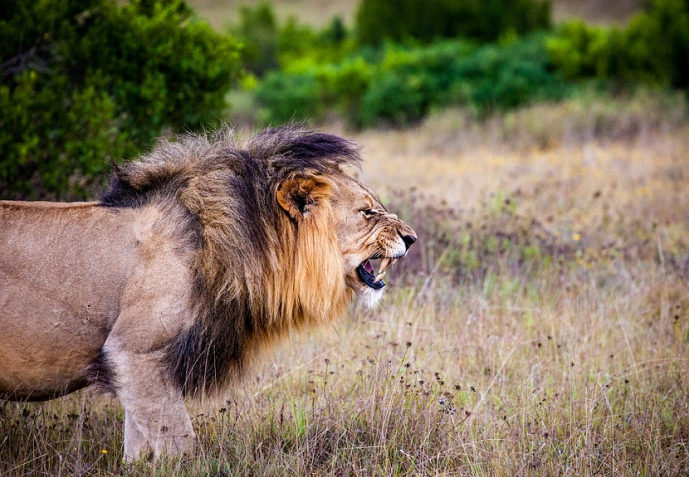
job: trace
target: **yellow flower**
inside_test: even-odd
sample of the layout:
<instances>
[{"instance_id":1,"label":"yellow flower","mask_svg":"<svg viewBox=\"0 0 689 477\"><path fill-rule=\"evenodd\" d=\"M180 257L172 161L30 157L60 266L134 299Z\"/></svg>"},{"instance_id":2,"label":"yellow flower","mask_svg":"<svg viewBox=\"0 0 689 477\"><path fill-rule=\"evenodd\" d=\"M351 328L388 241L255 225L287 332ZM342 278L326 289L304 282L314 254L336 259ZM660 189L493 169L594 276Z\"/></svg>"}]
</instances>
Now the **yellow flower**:
<instances>
[{"instance_id":1,"label":"yellow flower","mask_svg":"<svg viewBox=\"0 0 689 477\"><path fill-rule=\"evenodd\" d=\"M581 235L579 233L575 233L572 235L572 239L575 241L579 241L581 239Z\"/></svg>"},{"instance_id":2,"label":"yellow flower","mask_svg":"<svg viewBox=\"0 0 689 477\"><path fill-rule=\"evenodd\" d=\"M108 450L107 452L107 449L102 449L101 452L103 454L107 454Z\"/></svg>"}]
</instances>

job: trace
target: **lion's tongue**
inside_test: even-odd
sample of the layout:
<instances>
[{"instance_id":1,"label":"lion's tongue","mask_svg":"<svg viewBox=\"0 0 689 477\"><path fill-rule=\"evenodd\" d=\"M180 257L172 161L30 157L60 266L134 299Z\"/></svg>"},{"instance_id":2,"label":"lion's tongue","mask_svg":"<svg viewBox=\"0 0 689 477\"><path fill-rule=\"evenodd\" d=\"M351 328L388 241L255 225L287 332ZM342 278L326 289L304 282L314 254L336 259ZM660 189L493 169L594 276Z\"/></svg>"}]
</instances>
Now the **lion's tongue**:
<instances>
[{"instance_id":1,"label":"lion's tongue","mask_svg":"<svg viewBox=\"0 0 689 477\"><path fill-rule=\"evenodd\" d=\"M373 274L374 271L372 266L368 260L366 260L363 264L363 269L372 274Z\"/></svg>"}]
</instances>

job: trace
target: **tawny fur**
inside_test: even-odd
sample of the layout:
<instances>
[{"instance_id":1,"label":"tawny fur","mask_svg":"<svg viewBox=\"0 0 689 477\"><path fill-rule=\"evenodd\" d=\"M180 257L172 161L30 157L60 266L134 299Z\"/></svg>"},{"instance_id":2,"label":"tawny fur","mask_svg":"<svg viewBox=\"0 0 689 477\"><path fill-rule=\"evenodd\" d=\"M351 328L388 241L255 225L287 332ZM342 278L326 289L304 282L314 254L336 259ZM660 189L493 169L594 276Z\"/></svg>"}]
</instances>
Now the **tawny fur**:
<instances>
[{"instance_id":1,"label":"tawny fur","mask_svg":"<svg viewBox=\"0 0 689 477\"><path fill-rule=\"evenodd\" d=\"M227 127L210 136L185 135L173 142L161 141L147 156L118 168L101 202L74 204L0 202L0 329L0 395L10 399L46 399L70 392L90 382L115 392L125 408L125 457L130 460L148 452L178 454L193 447L194 432L182 397L221 390L256 350L291 330L331 320L341 314L354 293L374 302L381 294L357 279L356 267L372 256L400 258L415 238L414 231L381 205L375 196L342 170L360 161L355 145L341 138L290 126L265 131L240 147Z\"/></svg>"}]
</instances>

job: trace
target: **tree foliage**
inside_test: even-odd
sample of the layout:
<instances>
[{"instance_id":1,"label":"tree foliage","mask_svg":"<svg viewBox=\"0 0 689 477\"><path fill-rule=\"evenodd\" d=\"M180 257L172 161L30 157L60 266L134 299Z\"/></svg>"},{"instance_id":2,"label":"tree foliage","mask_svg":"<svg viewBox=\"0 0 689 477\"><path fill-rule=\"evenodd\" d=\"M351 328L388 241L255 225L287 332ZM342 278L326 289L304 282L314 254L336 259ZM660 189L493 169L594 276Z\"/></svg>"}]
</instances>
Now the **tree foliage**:
<instances>
[{"instance_id":1,"label":"tree foliage","mask_svg":"<svg viewBox=\"0 0 689 477\"><path fill-rule=\"evenodd\" d=\"M229 37L217 34L206 24L197 20L183 1L133 0L125 3L112 0L42 0L23 2L0 0L0 117L0 193L5 198L79 198L91 195L100 184L109 163L131 156L148 146L164 130L195 129L222 116L226 108L225 95L239 71L238 44Z\"/></svg>"},{"instance_id":2,"label":"tree foliage","mask_svg":"<svg viewBox=\"0 0 689 477\"><path fill-rule=\"evenodd\" d=\"M560 74L552 69L545 48L545 40L543 34L534 34L515 41L478 47L461 40L447 40L428 45L416 47L389 45L382 49L380 54L368 59L363 55L357 55L332 63L304 62L288 71L271 72L256 88L255 96L260 108L260 119L267 123L276 124L293 119L317 121L325 117L327 111L337 111L354 127L366 127L384 124L403 126L423 118L430 110L457 104L467 106L480 114L517 107L537 100L555 100L565 96L567 88Z\"/></svg>"},{"instance_id":3,"label":"tree foliage","mask_svg":"<svg viewBox=\"0 0 689 477\"><path fill-rule=\"evenodd\" d=\"M261 75L270 70L278 67L278 61L279 28L272 5L264 1L253 7L245 5L240 7L238 24L230 26L230 33L240 40L242 45L241 55L243 64L250 72Z\"/></svg>"},{"instance_id":4,"label":"tree foliage","mask_svg":"<svg viewBox=\"0 0 689 477\"><path fill-rule=\"evenodd\" d=\"M449 38L460 37L484 41L490 41L508 33L522 34L535 29L546 28L550 25L551 17L549 0L429 0L425 1L409 0L361 0L356 16L357 35L362 44L378 44L385 40L400 41L411 39L427 42L439 38Z\"/></svg>"},{"instance_id":5,"label":"tree foliage","mask_svg":"<svg viewBox=\"0 0 689 477\"><path fill-rule=\"evenodd\" d=\"M248 72L256 76L261 77L272 71L282 68L305 57L317 56L322 62L340 57L350 49L354 42L349 40L349 33L342 19L336 15L321 31L300 23L292 16L282 23L278 21L273 5L265 0L252 7L246 5L240 6L238 21L229 26L229 32L241 42L241 53L243 65Z\"/></svg>"},{"instance_id":6,"label":"tree foliage","mask_svg":"<svg viewBox=\"0 0 689 477\"><path fill-rule=\"evenodd\" d=\"M633 17L626 28L609 28L592 26L580 21L572 21L564 24L555 36L548 41L548 52L554 64L570 79L593 77L598 79L629 83L638 82L681 88L689 87L689 0L653 0L648 3L645 11Z\"/></svg>"}]
</instances>

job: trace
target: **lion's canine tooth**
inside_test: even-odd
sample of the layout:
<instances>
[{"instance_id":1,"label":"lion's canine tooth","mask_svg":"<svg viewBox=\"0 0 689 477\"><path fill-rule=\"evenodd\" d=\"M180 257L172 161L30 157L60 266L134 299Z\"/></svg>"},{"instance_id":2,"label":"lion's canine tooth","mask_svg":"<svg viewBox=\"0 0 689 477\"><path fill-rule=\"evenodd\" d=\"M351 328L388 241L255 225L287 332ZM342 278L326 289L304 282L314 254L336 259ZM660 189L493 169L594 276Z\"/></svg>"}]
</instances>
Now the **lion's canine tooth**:
<instances>
[{"instance_id":1,"label":"lion's canine tooth","mask_svg":"<svg viewBox=\"0 0 689 477\"><path fill-rule=\"evenodd\" d=\"M378 281L379 281L384 278L387 272L385 271L381 271L375 278L376 283Z\"/></svg>"},{"instance_id":2,"label":"lion's canine tooth","mask_svg":"<svg viewBox=\"0 0 689 477\"><path fill-rule=\"evenodd\" d=\"M393 258L392 259L392 264L398 263L396 262L400 259L397 257Z\"/></svg>"},{"instance_id":3,"label":"lion's canine tooth","mask_svg":"<svg viewBox=\"0 0 689 477\"><path fill-rule=\"evenodd\" d=\"M391 259L387 257L383 257L381 261L379 271L379 273L383 273L389 265L391 260Z\"/></svg>"}]
</instances>

